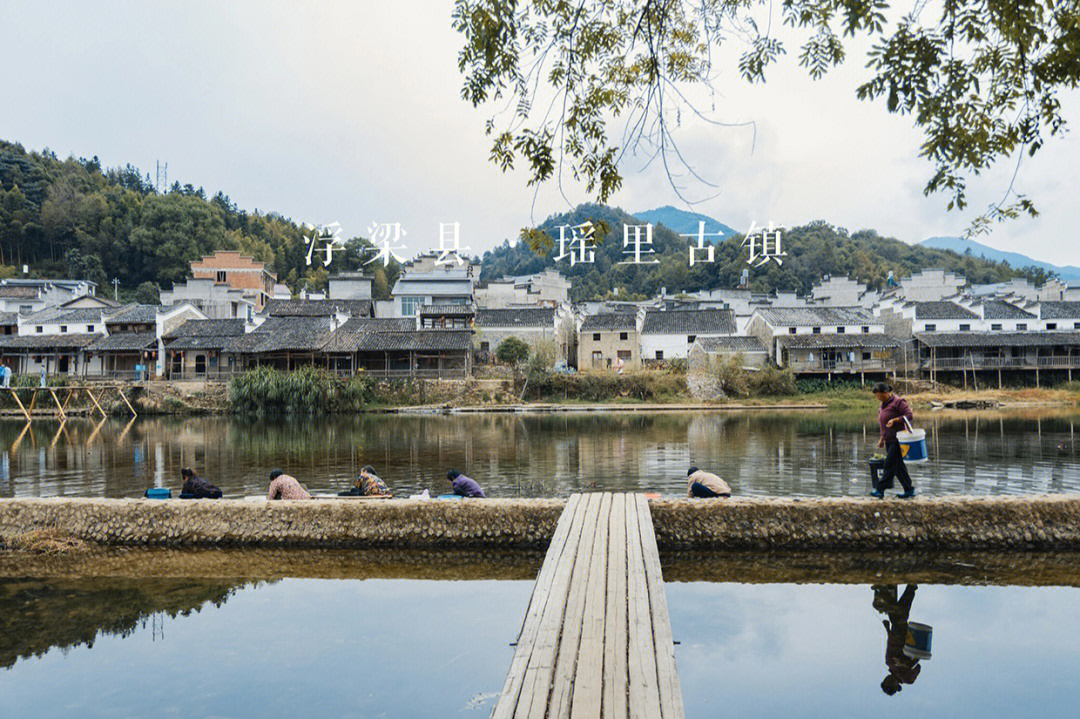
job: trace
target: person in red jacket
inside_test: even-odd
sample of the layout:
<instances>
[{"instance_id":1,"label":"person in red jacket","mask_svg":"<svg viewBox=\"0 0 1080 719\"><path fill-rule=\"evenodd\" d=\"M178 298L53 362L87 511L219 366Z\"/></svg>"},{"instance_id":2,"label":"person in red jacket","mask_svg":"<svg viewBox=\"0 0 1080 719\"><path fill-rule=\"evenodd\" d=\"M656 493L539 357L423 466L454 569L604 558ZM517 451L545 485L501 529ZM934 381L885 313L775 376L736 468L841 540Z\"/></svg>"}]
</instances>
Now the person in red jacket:
<instances>
[{"instance_id":1,"label":"person in red jacket","mask_svg":"<svg viewBox=\"0 0 1080 719\"><path fill-rule=\"evenodd\" d=\"M880 480L880 487L891 487L894 476L899 480L905 491L898 496L902 498L911 498L915 496L911 479L903 460L903 453L897 438L897 432L905 428L905 418L910 422L913 418L912 410L906 400L894 394L890 385L878 382L871 390L881 404L878 417L880 430L880 437L877 447L886 449L886 456ZM884 496L882 489L875 487L871 495L880 498Z\"/></svg>"}]
</instances>

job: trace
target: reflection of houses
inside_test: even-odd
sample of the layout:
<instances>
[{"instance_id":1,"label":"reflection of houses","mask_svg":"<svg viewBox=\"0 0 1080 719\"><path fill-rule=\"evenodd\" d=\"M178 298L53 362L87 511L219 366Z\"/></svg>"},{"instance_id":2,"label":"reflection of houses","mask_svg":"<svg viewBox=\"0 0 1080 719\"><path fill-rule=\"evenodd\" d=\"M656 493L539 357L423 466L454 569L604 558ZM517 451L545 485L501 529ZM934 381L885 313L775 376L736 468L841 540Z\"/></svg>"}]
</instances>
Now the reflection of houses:
<instances>
[{"instance_id":1,"label":"reflection of houses","mask_svg":"<svg viewBox=\"0 0 1080 719\"><path fill-rule=\"evenodd\" d=\"M687 358L690 348L698 338L713 338L735 334L735 325L733 312L728 309L701 309L697 310L647 310L640 332L641 354L643 361L683 359Z\"/></svg>"},{"instance_id":2,"label":"reflection of houses","mask_svg":"<svg viewBox=\"0 0 1080 719\"><path fill-rule=\"evenodd\" d=\"M583 319L579 329L578 354L578 369L609 369L618 367L620 363L627 369L635 368L640 365L640 346L637 325L637 315L628 313L602 313L588 316Z\"/></svg>"},{"instance_id":3,"label":"reflection of houses","mask_svg":"<svg viewBox=\"0 0 1080 719\"><path fill-rule=\"evenodd\" d=\"M1036 384L1040 384L1040 372L1055 371L1071 380L1074 369L1080 368L1080 332L1072 331L1042 332L1034 331L993 332L915 333L915 340L921 369L933 381L939 381L941 373L960 373L966 385L968 372L991 371L1000 387L1003 372L1021 372L1030 373Z\"/></svg>"},{"instance_id":4,"label":"reflection of houses","mask_svg":"<svg viewBox=\"0 0 1080 719\"><path fill-rule=\"evenodd\" d=\"M721 337L698 337L691 347L688 356L690 368L694 370L712 368L735 357L740 357L740 367L759 367L764 365L768 358L767 350L758 338L742 336L725 336Z\"/></svg>"},{"instance_id":5,"label":"reflection of houses","mask_svg":"<svg viewBox=\"0 0 1080 719\"><path fill-rule=\"evenodd\" d=\"M323 345L328 365L337 372L352 373L361 370L376 377L419 378L467 377L471 369L472 331L467 329L416 329L415 320L404 318L378 319L352 319L336 330Z\"/></svg>"},{"instance_id":6,"label":"reflection of houses","mask_svg":"<svg viewBox=\"0 0 1080 719\"><path fill-rule=\"evenodd\" d=\"M532 346L539 342L558 340L557 317L555 309L543 307L523 308L477 309L475 323L477 349L482 362L493 356L500 343L508 337L515 337ZM559 359L566 359L565 352L560 348Z\"/></svg>"}]
</instances>

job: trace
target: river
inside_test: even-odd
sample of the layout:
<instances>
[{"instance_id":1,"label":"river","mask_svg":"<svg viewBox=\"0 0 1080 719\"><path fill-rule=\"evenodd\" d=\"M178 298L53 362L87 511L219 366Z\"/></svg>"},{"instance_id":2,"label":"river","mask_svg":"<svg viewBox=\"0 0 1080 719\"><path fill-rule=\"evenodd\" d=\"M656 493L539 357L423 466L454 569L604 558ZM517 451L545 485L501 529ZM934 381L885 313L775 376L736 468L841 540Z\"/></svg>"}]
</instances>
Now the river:
<instances>
[{"instance_id":1,"label":"river","mask_svg":"<svg viewBox=\"0 0 1080 719\"><path fill-rule=\"evenodd\" d=\"M449 490L445 472L455 468L477 479L491 497L560 497L587 490L641 491L683 495L687 466L694 464L725 477L737 495L810 497L864 495L868 488L866 459L874 449L878 429L872 412L830 412L718 411L449 415L366 415L254 421L228 417L165 417L57 422L0 420L0 496L136 497L152 486L179 488L179 468L190 466L222 488L227 497L265 493L268 472L276 466L298 477L312 492L335 492L348 486L363 465L371 464L398 496L405 496L428 487L435 495ZM1080 412L1044 409L1007 412L924 413L917 424L928 431L931 461L910 468L918 490L924 496L1080 493Z\"/></svg>"}]
</instances>

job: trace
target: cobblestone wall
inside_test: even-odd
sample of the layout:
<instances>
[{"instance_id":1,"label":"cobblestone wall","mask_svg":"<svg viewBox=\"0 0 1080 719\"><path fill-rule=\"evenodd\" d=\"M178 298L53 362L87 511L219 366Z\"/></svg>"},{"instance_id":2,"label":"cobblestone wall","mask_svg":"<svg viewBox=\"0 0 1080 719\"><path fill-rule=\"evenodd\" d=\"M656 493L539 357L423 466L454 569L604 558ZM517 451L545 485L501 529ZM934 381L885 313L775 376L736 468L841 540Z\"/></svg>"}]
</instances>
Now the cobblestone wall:
<instances>
[{"instance_id":1,"label":"cobblestone wall","mask_svg":"<svg viewBox=\"0 0 1080 719\"><path fill-rule=\"evenodd\" d=\"M564 504L562 500L476 500L419 502L407 500L322 500L290 502L70 499L0 499L0 539L39 529L56 528L83 539L109 544L208 546L223 545L333 547L382 546L418 547L543 547L549 540ZM859 499L794 500L790 499L658 500L650 503L660 549L788 548L793 549L878 549L901 548L946 549L1080 549L1080 497L1047 496L1022 498L955 498L911 501Z\"/></svg>"}]
</instances>

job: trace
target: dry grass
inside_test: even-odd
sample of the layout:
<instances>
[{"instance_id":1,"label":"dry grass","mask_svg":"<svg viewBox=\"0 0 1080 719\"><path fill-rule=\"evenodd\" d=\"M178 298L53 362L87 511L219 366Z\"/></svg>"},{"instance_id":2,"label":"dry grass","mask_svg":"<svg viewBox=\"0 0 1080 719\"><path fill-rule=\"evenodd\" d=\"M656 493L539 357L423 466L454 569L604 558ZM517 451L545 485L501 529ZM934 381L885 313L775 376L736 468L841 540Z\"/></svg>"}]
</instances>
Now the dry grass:
<instances>
[{"instance_id":1,"label":"dry grass","mask_svg":"<svg viewBox=\"0 0 1080 719\"><path fill-rule=\"evenodd\" d=\"M986 389L978 391L949 388L943 388L938 390L921 392L905 395L906 399L922 404L929 404L933 402L946 402L960 400L990 400L1005 403L1036 403L1074 405L1080 404L1080 392L1065 388L1052 389L1042 388Z\"/></svg>"},{"instance_id":2,"label":"dry grass","mask_svg":"<svg viewBox=\"0 0 1080 719\"><path fill-rule=\"evenodd\" d=\"M54 528L35 530L14 536L0 543L0 548L26 553L46 555L59 555L86 551L91 547L87 542Z\"/></svg>"}]
</instances>

